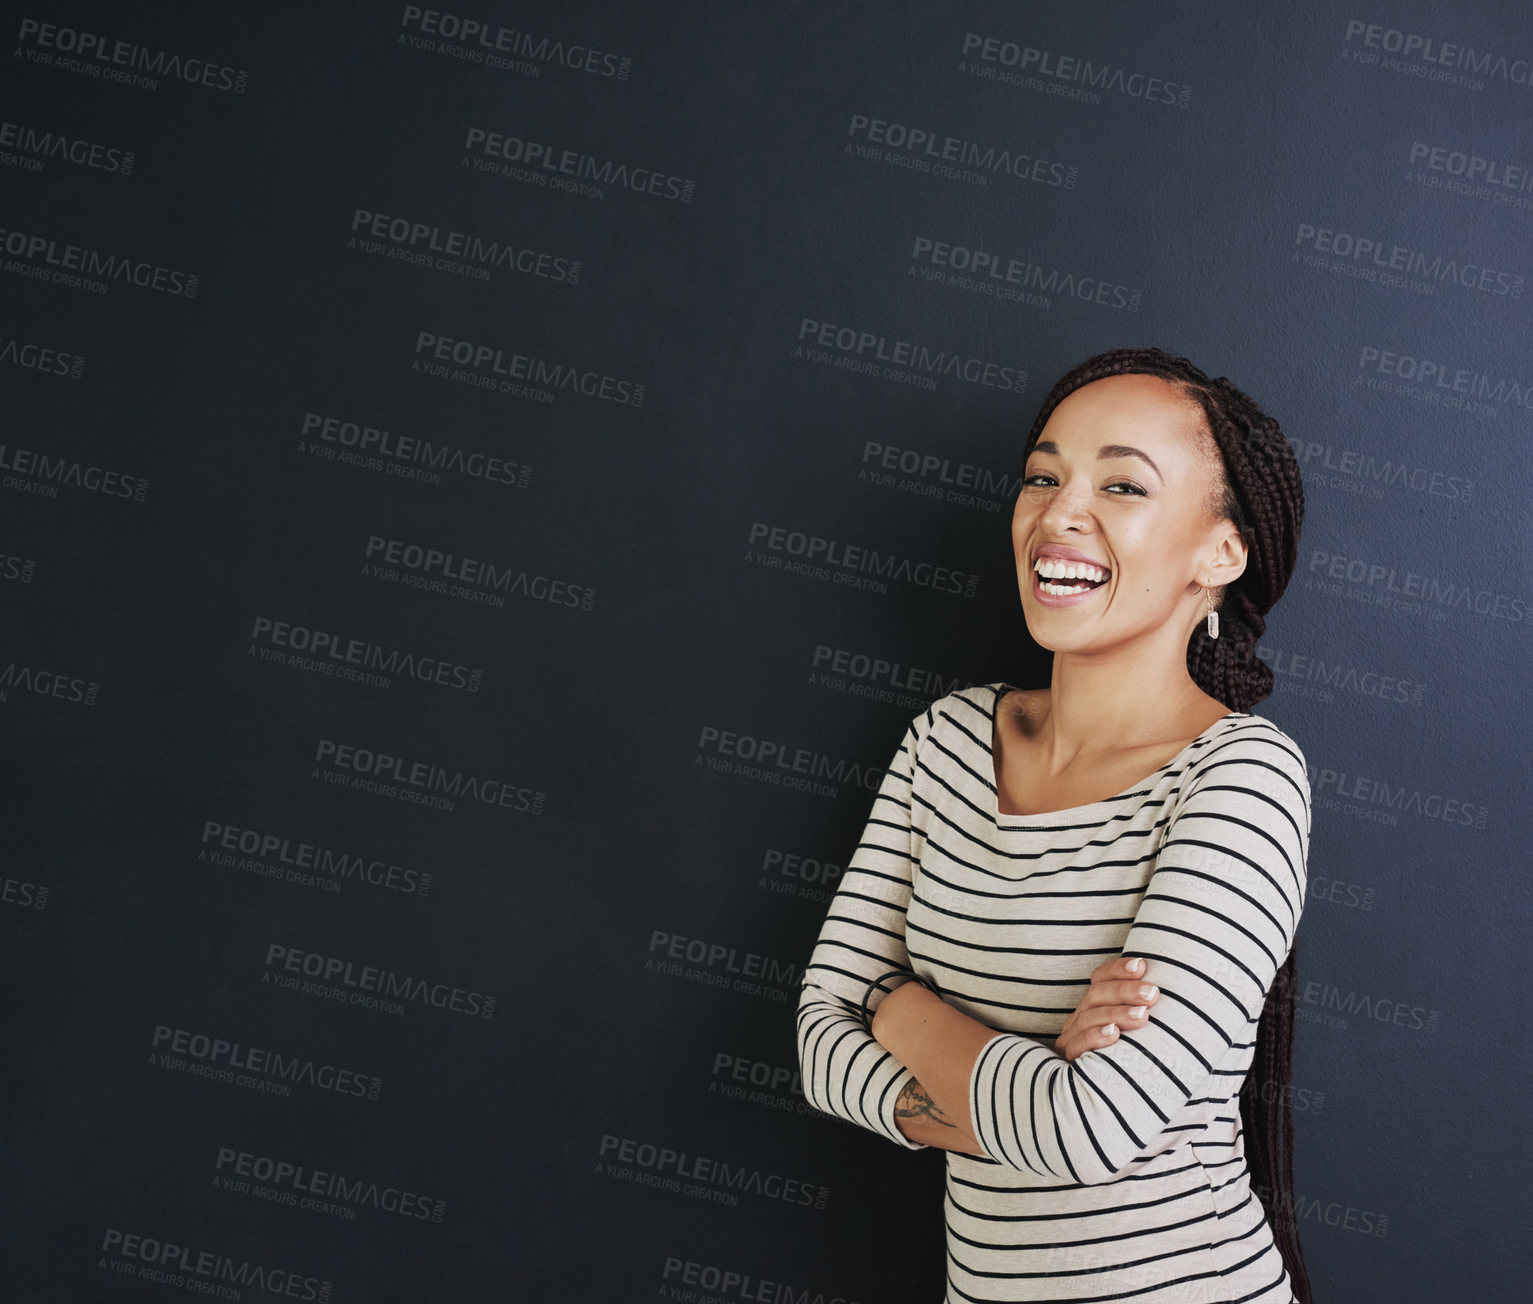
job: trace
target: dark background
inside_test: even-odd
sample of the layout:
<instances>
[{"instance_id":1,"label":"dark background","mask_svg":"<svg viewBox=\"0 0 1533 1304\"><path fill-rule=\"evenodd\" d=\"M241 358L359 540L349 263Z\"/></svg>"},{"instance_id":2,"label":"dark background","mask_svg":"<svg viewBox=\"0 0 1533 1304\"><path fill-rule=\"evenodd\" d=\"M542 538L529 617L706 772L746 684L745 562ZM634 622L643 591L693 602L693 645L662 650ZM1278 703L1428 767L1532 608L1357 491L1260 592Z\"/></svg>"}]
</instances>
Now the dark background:
<instances>
[{"instance_id":1,"label":"dark background","mask_svg":"<svg viewBox=\"0 0 1533 1304\"><path fill-rule=\"evenodd\" d=\"M1024 433L1053 378L1094 351L1154 342L1233 378L1281 420L1303 463L1308 508L1298 569L1261 646L1279 687L1258 709L1298 739L1312 767L1314 817L1293 1081L1300 1225L1319 1300L1509 1300L1530 1148L1514 936L1526 936L1527 585L1532 32L1521 4L1234 7L1221 4L476 4L457 12L388 4L0 4L11 43L0 85L0 724L4 725L5 1295L18 1300L225 1298L932 1301L942 1290L939 1166L807 1110L793 1080L793 1000L824 907L905 724L933 697L970 682L1046 683L1049 664L1022 626L1007 531ZM548 151L502 175L468 145L475 130ZM548 400L502 388L495 355L539 359ZM428 336L470 344L471 363L431 374ZM1004 276L947 273L978 251ZM872 549L887 578L842 558Z\"/></svg>"}]
</instances>

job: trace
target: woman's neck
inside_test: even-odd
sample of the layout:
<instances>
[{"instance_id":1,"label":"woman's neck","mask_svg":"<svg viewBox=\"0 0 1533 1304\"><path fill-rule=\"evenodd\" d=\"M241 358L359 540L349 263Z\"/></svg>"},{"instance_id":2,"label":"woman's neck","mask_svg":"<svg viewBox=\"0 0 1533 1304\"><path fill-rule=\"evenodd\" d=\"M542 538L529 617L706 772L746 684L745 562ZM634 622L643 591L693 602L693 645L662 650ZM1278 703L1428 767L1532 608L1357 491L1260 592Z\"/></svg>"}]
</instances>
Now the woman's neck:
<instances>
[{"instance_id":1,"label":"woman's neck","mask_svg":"<svg viewBox=\"0 0 1533 1304\"><path fill-rule=\"evenodd\" d=\"M1075 761L1141 747L1153 747L1195 736L1228 711L1197 686L1186 669L1184 652L1179 660L1148 660L1141 654L1131 658L1100 654L1085 656L1064 652L1055 654L1048 698L1042 717L1029 731L1051 770L1060 771Z\"/></svg>"}]
</instances>

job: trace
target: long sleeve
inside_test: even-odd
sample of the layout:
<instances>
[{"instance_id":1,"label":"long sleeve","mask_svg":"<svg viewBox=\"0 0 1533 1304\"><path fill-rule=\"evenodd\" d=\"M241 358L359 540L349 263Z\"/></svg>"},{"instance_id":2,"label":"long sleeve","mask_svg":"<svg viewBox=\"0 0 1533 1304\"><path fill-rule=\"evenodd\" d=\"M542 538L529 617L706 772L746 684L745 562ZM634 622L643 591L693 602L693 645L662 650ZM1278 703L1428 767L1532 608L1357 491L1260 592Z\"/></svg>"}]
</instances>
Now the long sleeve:
<instances>
[{"instance_id":1,"label":"long sleeve","mask_svg":"<svg viewBox=\"0 0 1533 1304\"><path fill-rule=\"evenodd\" d=\"M1310 822L1310 791L1302 753L1274 726L1244 730L1210 749L1177 803L1122 953L1146 958L1146 979L1162 989L1147 1026L1070 1063L1029 1037L1000 1033L983 1047L970 1076L970 1102L976 1136L989 1157L1011 1169L1088 1185L1112 1181L1139 1160L1177 1144L1177 1112L1200 1097L1233 1095L1251 1062L1257 1022L1275 975L1291 948L1304 898Z\"/></svg>"},{"instance_id":2,"label":"long sleeve","mask_svg":"<svg viewBox=\"0 0 1533 1304\"><path fill-rule=\"evenodd\" d=\"M816 1108L866 1128L909 1149L925 1148L904 1138L894 1122L894 1105L911 1075L864 1028L858 1007L872 980L910 964L905 941L905 923L916 855L912 830L912 788L918 733L913 724L885 774L862 838L846 868L804 975L797 1015L798 1054L804 1095ZM882 993L875 991L868 1010L875 1010Z\"/></svg>"}]
</instances>

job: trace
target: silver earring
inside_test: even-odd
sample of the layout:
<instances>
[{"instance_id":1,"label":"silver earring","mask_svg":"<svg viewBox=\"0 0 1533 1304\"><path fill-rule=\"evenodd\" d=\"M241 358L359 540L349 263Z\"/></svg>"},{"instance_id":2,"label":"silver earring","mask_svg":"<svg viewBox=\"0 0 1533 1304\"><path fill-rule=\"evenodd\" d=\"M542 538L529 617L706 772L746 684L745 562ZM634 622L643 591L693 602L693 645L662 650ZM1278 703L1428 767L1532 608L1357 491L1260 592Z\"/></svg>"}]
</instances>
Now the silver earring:
<instances>
[{"instance_id":1,"label":"silver earring","mask_svg":"<svg viewBox=\"0 0 1533 1304\"><path fill-rule=\"evenodd\" d=\"M1205 587L1205 595L1208 607L1206 621L1207 636L1211 639L1217 639L1219 635L1219 627L1218 612L1212 598L1211 587Z\"/></svg>"}]
</instances>

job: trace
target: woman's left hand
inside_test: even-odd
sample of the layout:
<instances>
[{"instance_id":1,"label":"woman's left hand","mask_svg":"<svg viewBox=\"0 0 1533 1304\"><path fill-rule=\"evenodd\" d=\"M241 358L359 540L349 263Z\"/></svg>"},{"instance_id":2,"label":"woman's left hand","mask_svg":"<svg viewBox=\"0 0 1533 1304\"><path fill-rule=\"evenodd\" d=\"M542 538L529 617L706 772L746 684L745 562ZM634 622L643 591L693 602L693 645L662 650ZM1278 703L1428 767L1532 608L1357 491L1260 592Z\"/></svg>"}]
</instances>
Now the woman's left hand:
<instances>
[{"instance_id":1,"label":"woman's left hand","mask_svg":"<svg viewBox=\"0 0 1533 1304\"><path fill-rule=\"evenodd\" d=\"M1115 1043L1123 1031L1137 1031L1148 1024L1148 1007L1158 1001L1159 991L1155 985L1143 982L1146 962L1141 958L1128 958L1120 956L1103 963L1091 974L1091 984L1076 1010L1069 1017L1055 1043L1055 1050L1069 1062L1087 1051L1104 1048Z\"/></svg>"}]
</instances>

